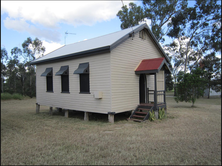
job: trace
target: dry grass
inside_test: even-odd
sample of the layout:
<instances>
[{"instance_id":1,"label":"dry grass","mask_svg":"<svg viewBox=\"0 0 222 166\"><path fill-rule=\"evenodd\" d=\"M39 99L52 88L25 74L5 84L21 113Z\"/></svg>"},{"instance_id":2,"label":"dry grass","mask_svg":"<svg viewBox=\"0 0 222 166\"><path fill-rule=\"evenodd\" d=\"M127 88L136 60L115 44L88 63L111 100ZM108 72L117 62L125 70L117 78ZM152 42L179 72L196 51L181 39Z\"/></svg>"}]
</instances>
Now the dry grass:
<instances>
[{"instance_id":1,"label":"dry grass","mask_svg":"<svg viewBox=\"0 0 222 166\"><path fill-rule=\"evenodd\" d=\"M89 122L83 122L83 113L79 112L72 113L70 118L65 118L62 113L56 113L50 117L48 107L41 107L40 114L35 114L35 99L1 101L1 164L4 165L37 165L42 165L46 164L55 165L57 164L62 165L69 164L74 165L87 164L106 165L113 164L120 165L147 165L152 164L181 165L202 165L221 165L221 99L201 99L197 101L196 107L192 108L190 103L175 103L172 97L167 97L168 108L167 112L168 118L152 122L148 121L143 123L130 122L126 121L127 115L123 114L115 115L116 124L111 124L107 123L107 115L92 114Z\"/></svg>"}]
</instances>

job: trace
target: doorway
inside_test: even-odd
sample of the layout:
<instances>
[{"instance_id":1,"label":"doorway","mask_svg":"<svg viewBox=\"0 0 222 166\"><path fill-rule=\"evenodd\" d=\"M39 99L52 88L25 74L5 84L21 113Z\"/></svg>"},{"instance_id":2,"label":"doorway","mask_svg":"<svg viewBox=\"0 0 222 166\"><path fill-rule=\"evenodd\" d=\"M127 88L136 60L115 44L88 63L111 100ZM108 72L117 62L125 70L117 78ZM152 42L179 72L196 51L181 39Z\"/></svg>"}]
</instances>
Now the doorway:
<instances>
[{"instance_id":1,"label":"doorway","mask_svg":"<svg viewBox=\"0 0 222 166\"><path fill-rule=\"evenodd\" d=\"M146 103L146 86L147 88L146 84L147 86L146 79L146 75L144 74L140 74L139 83L139 91L140 103Z\"/></svg>"}]
</instances>

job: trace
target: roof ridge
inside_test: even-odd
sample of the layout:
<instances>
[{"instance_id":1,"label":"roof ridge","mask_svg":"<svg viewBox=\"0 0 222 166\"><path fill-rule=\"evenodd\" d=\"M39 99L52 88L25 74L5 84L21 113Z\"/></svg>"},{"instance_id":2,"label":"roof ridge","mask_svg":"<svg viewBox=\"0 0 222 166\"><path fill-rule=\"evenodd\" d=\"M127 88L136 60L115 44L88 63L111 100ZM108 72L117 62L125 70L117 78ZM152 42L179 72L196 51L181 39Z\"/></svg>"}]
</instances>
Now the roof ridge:
<instances>
[{"instance_id":1,"label":"roof ridge","mask_svg":"<svg viewBox=\"0 0 222 166\"><path fill-rule=\"evenodd\" d=\"M108 33L108 34L106 34L88 39L87 40L82 40L82 41L74 42L74 43L71 43L67 45L72 45L72 44L81 43L81 42L86 42L86 41L89 41L89 40L96 39L96 38L104 37L104 36L112 35L113 34L120 32L130 29L130 28L133 28L140 25L141 27L143 24L136 25L137 26L130 27L122 30L123 30L115 31L116 32ZM135 29L132 30L129 32L134 31ZM67 46L66 44L65 46ZM145 23L144 23L145 24Z\"/></svg>"}]
</instances>

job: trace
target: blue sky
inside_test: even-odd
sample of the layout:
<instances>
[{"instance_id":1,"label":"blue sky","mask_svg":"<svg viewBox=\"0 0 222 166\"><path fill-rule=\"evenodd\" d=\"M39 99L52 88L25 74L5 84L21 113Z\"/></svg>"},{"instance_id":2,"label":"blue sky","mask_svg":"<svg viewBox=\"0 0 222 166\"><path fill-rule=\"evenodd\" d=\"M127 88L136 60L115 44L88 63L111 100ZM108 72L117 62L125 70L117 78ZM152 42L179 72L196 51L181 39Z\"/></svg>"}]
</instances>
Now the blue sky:
<instances>
[{"instance_id":1,"label":"blue sky","mask_svg":"<svg viewBox=\"0 0 222 166\"><path fill-rule=\"evenodd\" d=\"M69 44L100 36L121 30L120 25L121 23L119 19L116 15L123 5L121 0L117 0L115 1L1 1L1 47L5 48L10 56L11 49L15 47L22 48L21 44L30 36L33 40L37 37L41 40L46 48L46 54L60 47L65 44L65 32L71 33L75 33L75 35L71 34L66 35L66 44ZM132 2L140 5L143 1L124 1L123 2L125 6ZM189 5L193 5L195 1L189 1ZM169 43L170 38L166 38L166 43Z\"/></svg>"},{"instance_id":2,"label":"blue sky","mask_svg":"<svg viewBox=\"0 0 222 166\"><path fill-rule=\"evenodd\" d=\"M9 56L12 48L17 47L22 48L21 44L30 36L33 40L37 37L41 40L46 48L46 54L64 45L65 41L65 32L71 33L75 33L75 35L71 34L66 35L66 44L72 43L92 38L110 33L121 30L120 25L121 23L119 19L116 15L122 6L121 0L117 1L1 1L1 47L4 47L7 51ZM123 1L124 5L128 5L131 1ZM137 5L142 1L136 1Z\"/></svg>"}]
</instances>

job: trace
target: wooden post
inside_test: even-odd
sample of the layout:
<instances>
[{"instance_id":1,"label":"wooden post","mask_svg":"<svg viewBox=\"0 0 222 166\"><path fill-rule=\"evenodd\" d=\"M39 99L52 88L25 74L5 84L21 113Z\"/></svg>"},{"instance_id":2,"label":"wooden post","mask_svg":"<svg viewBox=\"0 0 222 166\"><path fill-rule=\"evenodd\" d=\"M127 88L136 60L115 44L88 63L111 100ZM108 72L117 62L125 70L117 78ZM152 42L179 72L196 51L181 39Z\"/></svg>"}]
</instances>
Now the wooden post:
<instances>
[{"instance_id":1,"label":"wooden post","mask_svg":"<svg viewBox=\"0 0 222 166\"><path fill-rule=\"evenodd\" d=\"M36 104L36 113L39 113L40 111L40 106L37 102Z\"/></svg>"},{"instance_id":2,"label":"wooden post","mask_svg":"<svg viewBox=\"0 0 222 166\"><path fill-rule=\"evenodd\" d=\"M110 123L114 123L114 114L112 113L108 113L108 120Z\"/></svg>"},{"instance_id":3,"label":"wooden post","mask_svg":"<svg viewBox=\"0 0 222 166\"><path fill-rule=\"evenodd\" d=\"M154 76L154 89L155 87L154 92L154 111L156 111L157 110L158 112L157 107L157 75L156 74L158 73L155 73Z\"/></svg>"},{"instance_id":4,"label":"wooden post","mask_svg":"<svg viewBox=\"0 0 222 166\"><path fill-rule=\"evenodd\" d=\"M49 112L51 116L53 113L53 107L50 107L50 111Z\"/></svg>"},{"instance_id":5,"label":"wooden post","mask_svg":"<svg viewBox=\"0 0 222 166\"><path fill-rule=\"evenodd\" d=\"M69 110L67 108L65 111L65 117L68 118L69 114Z\"/></svg>"},{"instance_id":6,"label":"wooden post","mask_svg":"<svg viewBox=\"0 0 222 166\"><path fill-rule=\"evenodd\" d=\"M166 105L166 89L167 91L166 86L166 71L164 69L164 102Z\"/></svg>"},{"instance_id":7,"label":"wooden post","mask_svg":"<svg viewBox=\"0 0 222 166\"><path fill-rule=\"evenodd\" d=\"M84 121L89 121L89 113L88 112L84 112Z\"/></svg>"}]
</instances>

